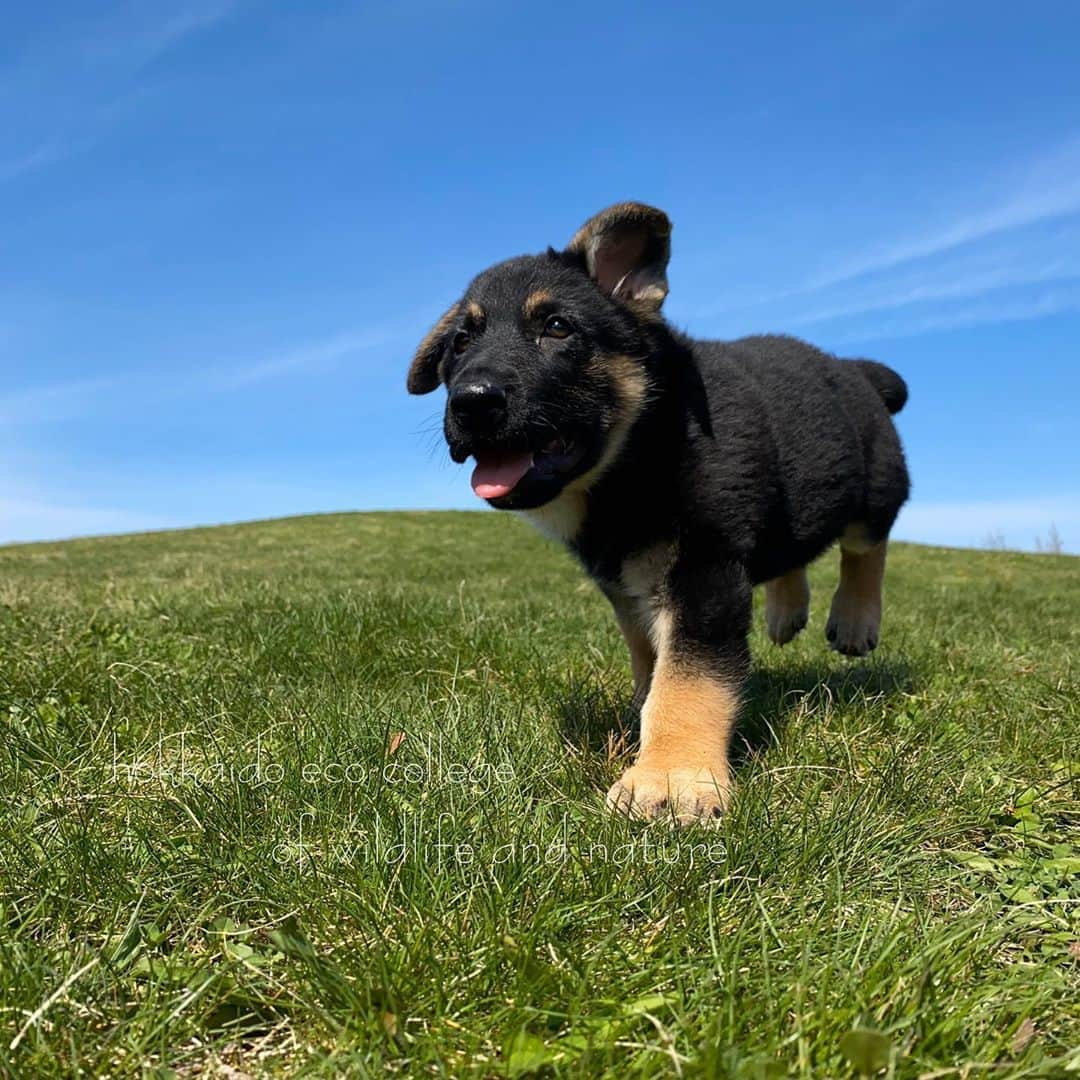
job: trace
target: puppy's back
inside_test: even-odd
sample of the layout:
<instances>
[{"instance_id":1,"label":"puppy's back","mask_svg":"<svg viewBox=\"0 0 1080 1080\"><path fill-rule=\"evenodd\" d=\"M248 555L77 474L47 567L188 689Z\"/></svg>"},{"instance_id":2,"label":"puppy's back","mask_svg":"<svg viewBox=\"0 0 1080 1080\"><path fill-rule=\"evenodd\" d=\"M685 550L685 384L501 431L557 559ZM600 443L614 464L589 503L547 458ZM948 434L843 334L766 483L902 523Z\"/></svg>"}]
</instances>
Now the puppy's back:
<instances>
[{"instance_id":1,"label":"puppy's back","mask_svg":"<svg viewBox=\"0 0 1080 1080\"><path fill-rule=\"evenodd\" d=\"M885 366L871 361L841 360L793 337L761 334L728 342L693 342L694 357L708 393L721 447L756 445L755 464L772 463L762 487L767 505L756 507L755 519L768 521L765 533L787 536L810 558L837 537L849 523L865 522L874 534L886 534L908 493L906 465L890 413L899 410L907 396L904 381ZM732 389L741 406L725 400ZM733 441L733 427L747 425ZM749 390L754 408L745 407Z\"/></svg>"}]
</instances>

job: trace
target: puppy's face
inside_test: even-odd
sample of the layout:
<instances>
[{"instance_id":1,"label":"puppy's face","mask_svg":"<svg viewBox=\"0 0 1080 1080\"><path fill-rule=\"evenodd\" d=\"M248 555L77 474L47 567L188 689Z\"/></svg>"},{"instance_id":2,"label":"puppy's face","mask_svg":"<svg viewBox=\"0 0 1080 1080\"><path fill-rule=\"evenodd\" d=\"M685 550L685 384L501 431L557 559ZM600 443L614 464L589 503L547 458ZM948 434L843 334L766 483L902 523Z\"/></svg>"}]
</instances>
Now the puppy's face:
<instances>
[{"instance_id":1,"label":"puppy's face","mask_svg":"<svg viewBox=\"0 0 1080 1080\"><path fill-rule=\"evenodd\" d=\"M662 212L637 204L620 204L593 217L575 236L566 251L510 259L478 275L422 342L409 370L408 389L423 394L443 383L448 389L443 429L453 461L477 460L471 483L476 494L499 509L533 509L553 500L571 483L600 471L643 403L646 387L641 360L646 350L645 330L665 298L670 225Z\"/></svg>"}]
</instances>

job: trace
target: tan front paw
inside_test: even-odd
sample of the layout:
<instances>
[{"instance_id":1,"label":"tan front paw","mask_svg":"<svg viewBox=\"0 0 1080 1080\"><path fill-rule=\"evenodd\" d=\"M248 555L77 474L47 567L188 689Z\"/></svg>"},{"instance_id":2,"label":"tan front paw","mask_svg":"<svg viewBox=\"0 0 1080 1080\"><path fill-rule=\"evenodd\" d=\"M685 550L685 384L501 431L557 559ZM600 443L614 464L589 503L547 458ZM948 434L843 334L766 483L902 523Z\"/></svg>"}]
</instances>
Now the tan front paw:
<instances>
[{"instance_id":1,"label":"tan front paw","mask_svg":"<svg viewBox=\"0 0 1080 1080\"><path fill-rule=\"evenodd\" d=\"M790 641L807 625L809 614L810 591L805 569L798 569L766 583L765 592L765 607L766 625L770 639L776 644L783 645Z\"/></svg>"},{"instance_id":2,"label":"tan front paw","mask_svg":"<svg viewBox=\"0 0 1080 1080\"><path fill-rule=\"evenodd\" d=\"M726 766L716 768L693 766L666 768L640 763L629 768L609 790L606 797L606 805L613 811L644 819L666 819L679 825L714 821L722 815L730 799L731 784Z\"/></svg>"},{"instance_id":3,"label":"tan front paw","mask_svg":"<svg viewBox=\"0 0 1080 1080\"><path fill-rule=\"evenodd\" d=\"M865 656L877 647L880 630L880 610L875 606L866 604L862 605L838 593L833 602L826 628L826 637L832 649L846 656L852 657Z\"/></svg>"},{"instance_id":4,"label":"tan front paw","mask_svg":"<svg viewBox=\"0 0 1080 1080\"><path fill-rule=\"evenodd\" d=\"M769 639L778 645L783 645L789 642L806 627L809 615L808 607L789 608L778 605L767 605L766 612L766 623Z\"/></svg>"}]
</instances>

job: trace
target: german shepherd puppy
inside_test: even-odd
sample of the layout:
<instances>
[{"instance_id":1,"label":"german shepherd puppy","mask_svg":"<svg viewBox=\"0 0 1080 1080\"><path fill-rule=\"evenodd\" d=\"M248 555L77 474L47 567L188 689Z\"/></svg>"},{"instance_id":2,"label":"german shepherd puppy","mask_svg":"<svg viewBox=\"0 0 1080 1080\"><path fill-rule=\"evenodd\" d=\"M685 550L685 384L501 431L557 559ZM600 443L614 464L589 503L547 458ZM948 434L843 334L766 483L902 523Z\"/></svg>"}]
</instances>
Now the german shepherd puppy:
<instances>
[{"instance_id":1,"label":"german shepherd puppy","mask_svg":"<svg viewBox=\"0 0 1080 1080\"><path fill-rule=\"evenodd\" d=\"M790 336L755 336L728 343L692 340L663 321L671 225L663 211L637 203L621 203L589 219L563 250L509 259L479 274L422 341L408 370L407 390L419 395L447 385L444 435L455 463L474 457L473 491L495 508L516 511L568 546L610 601L627 643L636 690L643 698L639 757L608 792L607 805L624 812L685 822L720 816L732 790L728 751L747 661L753 585L765 583L767 632L778 645L788 642L807 624L809 595L805 566L838 540L841 550L840 579L825 632L832 647L847 656L865 655L878 644L887 538L910 487L903 452L890 415L903 408L908 390L898 374L870 360L840 360Z\"/></svg>"}]
</instances>

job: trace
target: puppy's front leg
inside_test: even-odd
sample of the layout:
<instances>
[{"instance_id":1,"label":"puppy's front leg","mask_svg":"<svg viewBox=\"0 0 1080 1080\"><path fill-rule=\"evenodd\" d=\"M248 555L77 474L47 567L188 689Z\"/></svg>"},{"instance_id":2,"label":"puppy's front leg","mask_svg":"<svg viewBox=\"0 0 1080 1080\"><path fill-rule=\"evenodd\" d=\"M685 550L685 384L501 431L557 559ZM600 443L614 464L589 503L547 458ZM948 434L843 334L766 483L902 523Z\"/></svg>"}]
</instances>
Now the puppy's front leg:
<instances>
[{"instance_id":1,"label":"puppy's front leg","mask_svg":"<svg viewBox=\"0 0 1080 1080\"><path fill-rule=\"evenodd\" d=\"M732 787L728 750L748 661L747 637L751 613L751 585L743 568L736 563L697 562L679 555L658 601L652 636L656 649L656 664L641 715L641 742L637 760L609 790L606 803L613 809L648 818L670 817L682 824L719 817L727 805Z\"/></svg>"}]
</instances>

